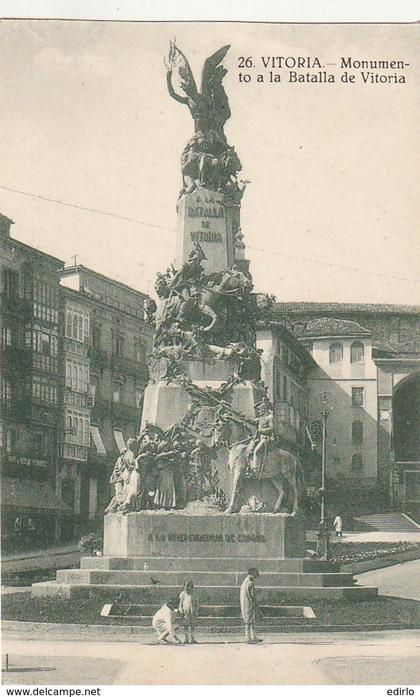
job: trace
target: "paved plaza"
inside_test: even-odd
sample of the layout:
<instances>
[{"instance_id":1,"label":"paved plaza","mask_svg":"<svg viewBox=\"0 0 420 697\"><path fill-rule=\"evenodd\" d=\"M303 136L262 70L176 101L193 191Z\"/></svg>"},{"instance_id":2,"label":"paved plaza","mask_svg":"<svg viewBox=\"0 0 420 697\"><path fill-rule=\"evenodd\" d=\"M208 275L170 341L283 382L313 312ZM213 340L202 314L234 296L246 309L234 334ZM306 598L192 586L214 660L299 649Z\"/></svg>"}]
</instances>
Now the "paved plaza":
<instances>
[{"instance_id":1,"label":"paved plaza","mask_svg":"<svg viewBox=\"0 0 420 697\"><path fill-rule=\"evenodd\" d=\"M152 634L146 638L150 643L140 645L134 642L106 643L71 641L65 642L35 640L31 641L4 640L3 651L9 653L9 673L2 673L6 684L209 684L339 684L393 684L397 683L414 684L420 682L420 632L414 629L401 632L350 634L266 635L263 644L252 646L243 644L240 637L230 636L227 642L220 638L201 636L202 643L196 646L156 646Z\"/></svg>"}]
</instances>

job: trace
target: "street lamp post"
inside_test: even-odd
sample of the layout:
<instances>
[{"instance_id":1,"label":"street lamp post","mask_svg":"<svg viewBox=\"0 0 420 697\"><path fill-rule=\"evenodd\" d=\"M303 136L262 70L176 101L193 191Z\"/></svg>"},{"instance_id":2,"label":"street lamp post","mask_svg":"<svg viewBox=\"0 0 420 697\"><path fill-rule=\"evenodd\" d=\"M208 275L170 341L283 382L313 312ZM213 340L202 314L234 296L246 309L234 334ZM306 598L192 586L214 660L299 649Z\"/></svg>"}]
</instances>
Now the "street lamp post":
<instances>
[{"instance_id":1,"label":"street lamp post","mask_svg":"<svg viewBox=\"0 0 420 697\"><path fill-rule=\"evenodd\" d=\"M316 400L319 404L321 409L322 423L322 453L321 476L321 486L319 491L321 502L321 510L319 526L317 537L317 541L316 556L321 559L326 560L330 559L330 552L329 547L330 535L326 518L326 471L327 449L327 420L330 413L332 412L336 405L334 397L329 392L322 392L317 396Z\"/></svg>"}]
</instances>

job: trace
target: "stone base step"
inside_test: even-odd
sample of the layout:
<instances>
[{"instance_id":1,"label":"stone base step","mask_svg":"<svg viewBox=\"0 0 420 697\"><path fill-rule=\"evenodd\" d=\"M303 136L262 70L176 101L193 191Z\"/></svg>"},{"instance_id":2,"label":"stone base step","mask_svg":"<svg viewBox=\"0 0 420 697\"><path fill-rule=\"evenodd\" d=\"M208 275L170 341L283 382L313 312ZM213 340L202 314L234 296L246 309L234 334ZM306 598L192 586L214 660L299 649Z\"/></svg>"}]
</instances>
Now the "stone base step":
<instances>
[{"instance_id":1,"label":"stone base step","mask_svg":"<svg viewBox=\"0 0 420 697\"><path fill-rule=\"evenodd\" d=\"M216 588L220 586L241 586L245 576L243 571L228 572L210 571L192 571L187 568L183 572L175 571L127 571L115 570L111 571L79 569L58 570L56 577L58 583L73 584L100 584L122 586L128 585L145 586L155 585L182 586L186 580L192 580L196 586L211 586ZM261 572L258 581L258 587L286 587L297 586L312 587L352 586L354 583L352 574L346 573L293 573Z\"/></svg>"},{"instance_id":2,"label":"stone base step","mask_svg":"<svg viewBox=\"0 0 420 697\"><path fill-rule=\"evenodd\" d=\"M204 617L197 619L195 626L197 630L210 627L214 628L218 627L221 630L226 627L235 627L243 629L244 625L243 621L241 617ZM313 624L315 618L309 619L302 617L286 618L276 617L272 617L259 620L257 625L261 630L270 631L272 626L286 626L290 624L296 625ZM132 616L124 618L109 616L109 623L120 624L119 620L123 619L126 623L129 619L130 623L139 626L152 628L152 617L138 617ZM179 628L175 631L181 638L183 634L183 625L179 623L175 623L175 627Z\"/></svg>"},{"instance_id":3,"label":"stone base step","mask_svg":"<svg viewBox=\"0 0 420 697\"><path fill-rule=\"evenodd\" d=\"M160 605L172 598L178 598L181 589L179 585L153 585L149 586L97 584L76 584L53 582L32 584L32 596L37 597L52 597L65 599L76 598L101 598L105 602L113 603L118 602ZM316 601L334 602L343 600L356 601L376 597L379 589L373 587L357 586L323 587L306 586L296 587L262 586L259 590L259 604L298 603L298 604ZM197 586L197 594L203 604L219 603L235 605L238 601L239 593L238 586Z\"/></svg>"},{"instance_id":4,"label":"stone base step","mask_svg":"<svg viewBox=\"0 0 420 697\"><path fill-rule=\"evenodd\" d=\"M260 572L295 573L321 572L326 573L338 572L340 568L338 564L321 560L298 558L294 559L270 558L253 559L249 558L216 558L210 557L206 558L190 557L106 557L81 557L81 569L102 570L149 571L155 572L162 571L179 571L184 572L186 568L191 571L217 571L221 572L228 571L246 573L251 566L257 567Z\"/></svg>"},{"instance_id":5,"label":"stone base step","mask_svg":"<svg viewBox=\"0 0 420 697\"><path fill-rule=\"evenodd\" d=\"M239 605L218 605L200 605L199 616L196 621L197 625L201 624L208 625L215 623L223 624L225 620L229 623L233 620L243 623ZM104 605L103 612L100 614L105 617L124 619L130 620L134 618L147 620L150 623L154 614L161 608L157 605L146 605L132 604L128 605L114 604L109 605ZM260 618L261 622L269 619L282 618L295 618L315 619L315 614L310 606L304 606L264 605L260 607ZM182 624L182 620L176 617L175 624Z\"/></svg>"}]
</instances>

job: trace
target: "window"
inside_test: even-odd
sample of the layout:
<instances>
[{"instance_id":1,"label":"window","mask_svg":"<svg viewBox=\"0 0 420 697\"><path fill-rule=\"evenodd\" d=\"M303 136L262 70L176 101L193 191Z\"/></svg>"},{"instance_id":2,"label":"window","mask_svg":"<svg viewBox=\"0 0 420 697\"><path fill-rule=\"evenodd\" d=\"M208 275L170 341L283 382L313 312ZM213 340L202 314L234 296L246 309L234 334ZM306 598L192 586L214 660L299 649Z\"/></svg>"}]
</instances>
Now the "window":
<instances>
[{"instance_id":1,"label":"window","mask_svg":"<svg viewBox=\"0 0 420 697\"><path fill-rule=\"evenodd\" d=\"M352 443L355 444L359 444L363 442L363 424L361 421L357 420L352 422Z\"/></svg>"},{"instance_id":2,"label":"window","mask_svg":"<svg viewBox=\"0 0 420 697\"><path fill-rule=\"evenodd\" d=\"M6 452L11 453L16 451L17 435L16 430L14 429L7 429L6 434Z\"/></svg>"},{"instance_id":3,"label":"window","mask_svg":"<svg viewBox=\"0 0 420 697\"><path fill-rule=\"evenodd\" d=\"M2 349L7 349L5 348L11 347L12 341L12 336L11 329L8 327L3 327L2 330Z\"/></svg>"},{"instance_id":4,"label":"window","mask_svg":"<svg viewBox=\"0 0 420 697\"><path fill-rule=\"evenodd\" d=\"M351 363L363 363L364 359L364 346L362 342L354 342L351 346L350 359Z\"/></svg>"},{"instance_id":5,"label":"window","mask_svg":"<svg viewBox=\"0 0 420 697\"><path fill-rule=\"evenodd\" d=\"M32 348L33 351L42 355L43 356L48 356L57 357L58 349L58 341L56 329L49 330L41 328L40 325L36 325L32 328L27 325L25 332L25 344L27 348Z\"/></svg>"},{"instance_id":6,"label":"window","mask_svg":"<svg viewBox=\"0 0 420 697\"><path fill-rule=\"evenodd\" d=\"M89 313L73 305L67 305L66 310L66 338L73 339L82 343L89 343L89 338L90 326Z\"/></svg>"},{"instance_id":7,"label":"window","mask_svg":"<svg viewBox=\"0 0 420 697\"><path fill-rule=\"evenodd\" d=\"M138 408L138 409L142 406L143 396L143 390L139 388L136 388L135 393L135 400L136 408Z\"/></svg>"},{"instance_id":8,"label":"window","mask_svg":"<svg viewBox=\"0 0 420 697\"><path fill-rule=\"evenodd\" d=\"M290 424L294 429L295 423L295 410L292 404L289 408L289 420Z\"/></svg>"},{"instance_id":9,"label":"window","mask_svg":"<svg viewBox=\"0 0 420 697\"><path fill-rule=\"evenodd\" d=\"M17 271L10 269L4 269L3 274L3 291L6 296L10 298L16 298L18 295L18 283L19 279Z\"/></svg>"},{"instance_id":10,"label":"window","mask_svg":"<svg viewBox=\"0 0 420 697\"><path fill-rule=\"evenodd\" d=\"M58 313L57 309L58 301L58 289L39 280L35 280L33 284L33 315L38 318L57 324L58 318Z\"/></svg>"},{"instance_id":11,"label":"window","mask_svg":"<svg viewBox=\"0 0 420 697\"><path fill-rule=\"evenodd\" d=\"M276 396L278 400L282 400L282 377L280 371L276 370Z\"/></svg>"},{"instance_id":12,"label":"window","mask_svg":"<svg viewBox=\"0 0 420 697\"><path fill-rule=\"evenodd\" d=\"M70 389L71 389L72 385L72 369L70 361L66 361L66 387Z\"/></svg>"},{"instance_id":13,"label":"window","mask_svg":"<svg viewBox=\"0 0 420 697\"><path fill-rule=\"evenodd\" d=\"M44 402L44 403L53 405L57 404L58 396L58 392L56 384L50 381L46 378L38 376L33 376L32 381L32 395L34 399Z\"/></svg>"},{"instance_id":14,"label":"window","mask_svg":"<svg viewBox=\"0 0 420 697\"><path fill-rule=\"evenodd\" d=\"M284 374L283 377L283 399L286 403L288 400L288 383L287 378Z\"/></svg>"},{"instance_id":15,"label":"window","mask_svg":"<svg viewBox=\"0 0 420 697\"><path fill-rule=\"evenodd\" d=\"M66 363L66 387L75 392L87 393L89 384L89 369L87 364L77 360L78 359L73 359L67 358Z\"/></svg>"},{"instance_id":16,"label":"window","mask_svg":"<svg viewBox=\"0 0 420 697\"><path fill-rule=\"evenodd\" d=\"M343 349L342 344L338 343L334 343L330 345L329 350L329 363L331 364L336 363L340 363L342 362L343 354Z\"/></svg>"},{"instance_id":17,"label":"window","mask_svg":"<svg viewBox=\"0 0 420 697\"><path fill-rule=\"evenodd\" d=\"M145 361L145 355L144 346L140 340L141 339L135 338L134 341L134 357L137 362L142 363Z\"/></svg>"},{"instance_id":18,"label":"window","mask_svg":"<svg viewBox=\"0 0 420 697\"><path fill-rule=\"evenodd\" d=\"M45 332L41 332L41 353L44 355L50 355L50 336L49 334Z\"/></svg>"},{"instance_id":19,"label":"window","mask_svg":"<svg viewBox=\"0 0 420 697\"><path fill-rule=\"evenodd\" d=\"M363 464L362 457L360 454L356 453L352 455L351 462L351 467L352 471L357 472L361 471L363 468Z\"/></svg>"},{"instance_id":20,"label":"window","mask_svg":"<svg viewBox=\"0 0 420 697\"><path fill-rule=\"evenodd\" d=\"M51 356L56 357L58 352L58 343L57 336L52 335L51 338Z\"/></svg>"},{"instance_id":21,"label":"window","mask_svg":"<svg viewBox=\"0 0 420 697\"><path fill-rule=\"evenodd\" d=\"M34 455L37 457L44 456L46 452L46 441L45 434L41 433L35 433L33 436L33 445Z\"/></svg>"},{"instance_id":22,"label":"window","mask_svg":"<svg viewBox=\"0 0 420 697\"><path fill-rule=\"evenodd\" d=\"M290 417L289 416L289 406L283 402L280 406L278 412L280 421L283 422L288 422Z\"/></svg>"},{"instance_id":23,"label":"window","mask_svg":"<svg viewBox=\"0 0 420 697\"><path fill-rule=\"evenodd\" d=\"M92 347L99 349L100 349L101 340L101 334L100 327L96 324L91 326L91 343Z\"/></svg>"},{"instance_id":24,"label":"window","mask_svg":"<svg viewBox=\"0 0 420 697\"><path fill-rule=\"evenodd\" d=\"M90 420L89 415L85 412L78 411L73 409L67 409L66 414L65 442L76 445L88 447L90 442Z\"/></svg>"},{"instance_id":25,"label":"window","mask_svg":"<svg viewBox=\"0 0 420 697\"><path fill-rule=\"evenodd\" d=\"M112 339L112 346L113 354L116 356L122 356L123 354L123 339L121 335L117 334L113 334Z\"/></svg>"},{"instance_id":26,"label":"window","mask_svg":"<svg viewBox=\"0 0 420 697\"><path fill-rule=\"evenodd\" d=\"M11 402L12 394L11 385L9 381L3 378L2 381L2 399L7 402Z\"/></svg>"},{"instance_id":27,"label":"window","mask_svg":"<svg viewBox=\"0 0 420 697\"><path fill-rule=\"evenodd\" d=\"M91 403L93 407L95 400L98 396L99 390L99 378L96 376L90 376L89 394L91 398Z\"/></svg>"},{"instance_id":28,"label":"window","mask_svg":"<svg viewBox=\"0 0 420 697\"><path fill-rule=\"evenodd\" d=\"M89 379L89 372L87 367L84 367L80 370L82 370L82 389L83 393L88 391Z\"/></svg>"},{"instance_id":29,"label":"window","mask_svg":"<svg viewBox=\"0 0 420 697\"><path fill-rule=\"evenodd\" d=\"M362 387L353 387L352 390L352 406L363 406L364 402L364 388Z\"/></svg>"},{"instance_id":30,"label":"window","mask_svg":"<svg viewBox=\"0 0 420 697\"><path fill-rule=\"evenodd\" d=\"M116 403L120 402L121 398L121 387L117 385L115 385L113 389L113 399L114 403Z\"/></svg>"},{"instance_id":31,"label":"window","mask_svg":"<svg viewBox=\"0 0 420 697\"><path fill-rule=\"evenodd\" d=\"M88 418L84 418L83 421L83 443L85 446L89 446L90 442L90 421Z\"/></svg>"}]
</instances>

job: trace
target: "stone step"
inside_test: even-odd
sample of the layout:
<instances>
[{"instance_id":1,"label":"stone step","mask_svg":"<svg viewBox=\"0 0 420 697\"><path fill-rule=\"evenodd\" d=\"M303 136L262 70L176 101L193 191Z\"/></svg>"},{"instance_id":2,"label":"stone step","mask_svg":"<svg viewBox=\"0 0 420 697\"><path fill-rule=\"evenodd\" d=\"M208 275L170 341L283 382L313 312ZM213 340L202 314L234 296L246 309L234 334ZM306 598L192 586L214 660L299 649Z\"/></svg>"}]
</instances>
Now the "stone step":
<instances>
[{"instance_id":1,"label":"stone step","mask_svg":"<svg viewBox=\"0 0 420 697\"><path fill-rule=\"evenodd\" d=\"M260 559L244 558L229 559L225 558L169 557L81 557L81 569L116 570L125 570L129 571L142 570L147 570L152 573L160 571L182 571L186 569L193 571L237 571L244 574L252 566L256 566L260 572L290 572L294 573L319 572L336 572L340 570L338 564L321 560L296 558L297 559L264 558Z\"/></svg>"},{"instance_id":2,"label":"stone step","mask_svg":"<svg viewBox=\"0 0 420 697\"><path fill-rule=\"evenodd\" d=\"M420 527L406 515L399 512L391 512L389 513L381 513L358 516L354 520L367 524L372 527L373 530L377 530L383 532L420 532Z\"/></svg>"},{"instance_id":3,"label":"stone step","mask_svg":"<svg viewBox=\"0 0 420 697\"><path fill-rule=\"evenodd\" d=\"M242 617L230 616L224 617L198 617L195 623L196 628L211 627L218 627L222 628L229 626L245 627ZM268 629L273 625L277 626L282 624L286 625L292 622L294 625L299 624L313 623L316 618L294 617L269 617L258 620L257 627ZM119 620L124 620L139 626L152 627L152 617L140 617L132 616L124 618L109 616L109 624L116 623L120 623ZM178 627L177 634L182 637L183 631L183 624L175 621L175 626Z\"/></svg>"},{"instance_id":4,"label":"stone step","mask_svg":"<svg viewBox=\"0 0 420 697\"><path fill-rule=\"evenodd\" d=\"M45 582L32 584L32 596L37 597L53 597L65 599L74 598L102 598L103 602L113 603L117 602L161 605L169 599L178 598L180 591L180 585L156 585L144 586L134 585L76 584L53 582ZM259 590L259 598L260 604L277 604L282 602L304 604L315 601L334 602L344 600L354 601L363 600L377 596L378 588L362 586L320 587L307 586L293 587L263 586ZM217 603L232 604L238 603L239 597L239 586L227 586L200 586L197 591L201 602L205 604Z\"/></svg>"},{"instance_id":5,"label":"stone step","mask_svg":"<svg viewBox=\"0 0 420 697\"><path fill-rule=\"evenodd\" d=\"M311 607L299 605L288 606L282 605L262 605L260 608L260 620L271 618L300 618L313 619L315 615ZM145 618L150 621L154 614L160 609L160 605L149 605L131 604L127 605L113 604L110 609L109 614L104 616L131 619L134 617L139 618ZM238 619L242 621L240 608L239 604L235 605L217 605L219 604L206 605L200 604L198 622L202 622L209 620ZM176 617L176 623L179 624L182 620Z\"/></svg>"},{"instance_id":6,"label":"stone step","mask_svg":"<svg viewBox=\"0 0 420 697\"><path fill-rule=\"evenodd\" d=\"M75 584L94 584L115 585L119 586L132 585L146 586L155 585L183 586L186 580L193 580L196 586L241 586L245 576L244 571L232 572L206 571L191 571L187 568L184 572L174 571L164 571L151 573L150 571L125 571L117 570L111 571L80 569L57 570L57 582ZM346 573L290 573L262 572L258 580L258 586L285 587L297 586L312 587L350 586L354 583L352 574ZM153 579L158 583L153 585Z\"/></svg>"}]
</instances>

